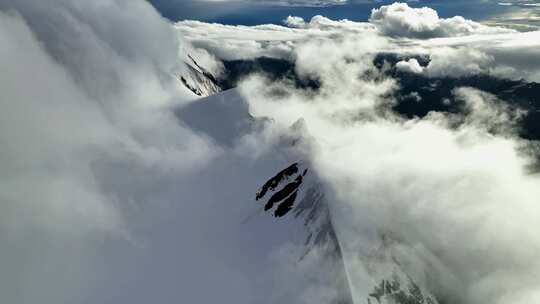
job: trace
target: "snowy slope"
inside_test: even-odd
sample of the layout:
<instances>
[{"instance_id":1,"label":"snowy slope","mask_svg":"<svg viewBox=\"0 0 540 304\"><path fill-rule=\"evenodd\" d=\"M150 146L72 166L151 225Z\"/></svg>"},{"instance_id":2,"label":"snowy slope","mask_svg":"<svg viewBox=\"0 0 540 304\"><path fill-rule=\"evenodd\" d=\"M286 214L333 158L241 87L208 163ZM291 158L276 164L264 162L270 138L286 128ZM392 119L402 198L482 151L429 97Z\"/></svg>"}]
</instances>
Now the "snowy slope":
<instances>
[{"instance_id":1,"label":"snowy slope","mask_svg":"<svg viewBox=\"0 0 540 304\"><path fill-rule=\"evenodd\" d=\"M302 222L308 235L304 243L305 255L309 255L312 251L318 251L323 258L320 262L332 265L333 272L326 275L333 278L333 288L338 291L334 298L329 299L329 303L354 303L352 291L356 284L365 285L366 281L358 281L354 279L357 274L348 277L347 268L348 261L353 260L359 256L349 259L343 256L342 249L333 224L329 203L325 197L324 186L311 175L308 168L303 163L295 163L281 171L267 181L257 192L256 200L264 203L264 210L277 219L288 216L292 219ZM357 295L357 300L366 299L367 303L396 304L439 304L435 296L413 279L400 264L407 261L407 257L401 251L398 243L387 235L383 235L381 241L381 247L374 249L371 255L363 256L359 259L366 269L365 275L371 280L367 287L370 293ZM279 220L275 223L279 225Z\"/></svg>"},{"instance_id":2,"label":"snowy slope","mask_svg":"<svg viewBox=\"0 0 540 304\"><path fill-rule=\"evenodd\" d=\"M247 261L258 260L265 256L278 260L277 264L267 263L237 266L240 271L269 284L268 291L273 297L271 302L304 303L306 298L320 298L322 292L327 303L349 303L416 304L439 304L436 298L423 283L417 282L404 266L408 263L407 255L416 253L404 252L398 241L392 239L391 232L380 235L380 246L369 251L369 255L361 255L340 243L332 219L332 207L325 192L325 187L308 163L299 159L293 148L301 138L286 138L277 148L281 154L269 156L271 160L276 157L282 165L276 166L274 161L264 160L275 165L264 166L264 172L254 172L255 176L266 175L266 179L259 180L259 189L252 188L241 190L253 194L253 202L237 207L245 210L246 217L242 234L251 244L250 249L237 253ZM194 102L175 111L176 115L185 123L223 145L231 147L245 135L262 129L264 122L251 116L246 102L238 91L233 89ZM211 111L220 113L219 119L210 122L204 119ZM356 265L360 262L363 266L361 272ZM290 127L298 130L298 123ZM275 283L276 275L281 283ZM288 273L287 277L281 277L284 273ZM283 265L288 265L286 269L282 269ZM284 163L282 159L290 160Z\"/></svg>"},{"instance_id":3,"label":"snowy slope","mask_svg":"<svg viewBox=\"0 0 540 304\"><path fill-rule=\"evenodd\" d=\"M196 95L203 97L210 96L217 93L221 91L221 89L217 81L215 76L210 72L199 64L191 55L187 55L187 57L184 62L185 66L185 70L181 72L176 76L179 80L183 86L187 88Z\"/></svg>"}]
</instances>

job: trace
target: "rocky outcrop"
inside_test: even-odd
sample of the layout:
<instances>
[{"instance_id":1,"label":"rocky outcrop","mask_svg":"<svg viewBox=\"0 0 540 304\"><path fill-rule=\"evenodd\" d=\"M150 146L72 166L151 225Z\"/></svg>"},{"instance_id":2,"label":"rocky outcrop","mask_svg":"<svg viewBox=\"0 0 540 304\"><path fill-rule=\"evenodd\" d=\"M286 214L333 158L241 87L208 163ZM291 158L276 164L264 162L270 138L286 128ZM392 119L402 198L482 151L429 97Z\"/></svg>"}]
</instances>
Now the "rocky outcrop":
<instances>
[{"instance_id":1,"label":"rocky outcrop","mask_svg":"<svg viewBox=\"0 0 540 304\"><path fill-rule=\"evenodd\" d=\"M192 56L188 55L188 59L185 63L186 71L178 75L177 76L183 85L191 91L198 96L205 97L210 96L222 91L222 89L219 84L215 76L203 67L197 63L197 62Z\"/></svg>"}]
</instances>

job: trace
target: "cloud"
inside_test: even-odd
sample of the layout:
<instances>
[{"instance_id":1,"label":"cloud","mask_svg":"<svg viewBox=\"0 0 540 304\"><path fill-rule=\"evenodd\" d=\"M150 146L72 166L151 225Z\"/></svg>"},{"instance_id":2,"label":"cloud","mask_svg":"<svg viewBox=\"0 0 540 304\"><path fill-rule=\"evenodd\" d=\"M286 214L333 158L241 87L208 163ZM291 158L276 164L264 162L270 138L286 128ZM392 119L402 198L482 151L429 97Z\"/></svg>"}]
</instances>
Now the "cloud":
<instances>
[{"instance_id":1,"label":"cloud","mask_svg":"<svg viewBox=\"0 0 540 304\"><path fill-rule=\"evenodd\" d=\"M367 33L368 36L375 32L375 28L370 23L362 23L345 20L335 21L322 16L314 16L308 23L301 17L290 16L283 21L287 26L272 25L272 24L253 26L236 26L213 23L207 23L196 21L180 21L174 25L179 33L196 48L201 48L216 56L218 59L225 60L251 59L264 56L276 58L291 59L296 45L313 38L318 39L343 39L344 35Z\"/></svg>"},{"instance_id":2,"label":"cloud","mask_svg":"<svg viewBox=\"0 0 540 304\"><path fill-rule=\"evenodd\" d=\"M428 65L426 69L428 75L439 77L449 76L454 77L459 77L468 76L481 73L486 66L490 65L493 60L493 58L479 51L462 48L454 49L449 49L441 48L431 54L432 61Z\"/></svg>"},{"instance_id":3,"label":"cloud","mask_svg":"<svg viewBox=\"0 0 540 304\"><path fill-rule=\"evenodd\" d=\"M404 44L400 43L396 46L396 52L406 54L414 53L430 56L430 63L423 69L424 75L436 77L458 77L482 74L511 79L522 79L532 82L540 82L540 63L538 54L535 50L539 45L540 32L534 32L504 34L482 35L477 35L466 37L441 38L411 41ZM399 68L403 70L406 65L411 65L415 62L399 62ZM408 71L420 73L420 69L416 68Z\"/></svg>"},{"instance_id":4,"label":"cloud","mask_svg":"<svg viewBox=\"0 0 540 304\"><path fill-rule=\"evenodd\" d=\"M393 4L381 7L372 11L369 21L377 26L380 31L387 35L395 37L405 37L425 39L426 38L463 36L477 34L488 34L512 32L512 30L494 27L489 27L465 18L458 16L446 19L439 17L437 11L427 7L417 8L410 8L407 3L393 3Z\"/></svg>"},{"instance_id":5,"label":"cloud","mask_svg":"<svg viewBox=\"0 0 540 304\"><path fill-rule=\"evenodd\" d=\"M7 153L3 163L22 176L11 181L21 180L21 186L5 188L9 195L24 185L25 181L42 183L57 171L59 177L66 173L65 180L50 180L51 185L89 192L95 197L97 207L100 203L92 176L92 163L102 157L117 157L130 154L143 163L152 163L156 152L167 159L167 151L188 157L191 144L206 151L210 146L180 126L159 108L176 100L184 103L189 97L168 73L182 67L178 65L179 38L147 4L140 2L129 5L123 1L111 1L108 8L99 5L60 1L49 4L36 4L32 1L12 2L2 2L2 8L8 10L9 14L2 13L4 49L2 56L6 72L2 73L5 129L2 139L14 142L11 153ZM176 133L186 141L163 141L152 134L160 127L165 132ZM132 28L130 18L135 12L147 26L138 30ZM65 207L59 205L57 209L69 212L70 203L65 202ZM190 166L181 162L176 163L171 156L169 165ZM166 41L162 48L151 45L162 39ZM63 191L53 191L49 202L56 205L54 193ZM49 203L45 194L40 205L45 206ZM30 189L39 190L39 185L26 185ZM94 208L89 207L75 207L74 211ZM106 219L106 215L87 218ZM148 111L142 120L138 115ZM131 13L121 11L128 6ZM21 199L33 202L37 197L30 199ZM77 184L80 173L81 185ZM14 204L23 205L16 199ZM123 39L128 36L137 38Z\"/></svg>"},{"instance_id":6,"label":"cloud","mask_svg":"<svg viewBox=\"0 0 540 304\"><path fill-rule=\"evenodd\" d=\"M276 121L275 128L283 128L301 118L315 144L309 155L314 168L322 177L332 196L333 220L343 249L346 268L356 301L364 301L376 282L402 269L423 288L432 291L439 299L467 303L503 303L512 298L518 303L529 303L538 299L536 275L540 268L534 256L540 246L537 230L538 217L536 217L539 176L528 174L524 167L532 160L519 152L520 146L529 144L512 136L512 110L498 107L494 97L479 91L463 88L455 90L455 95L464 100L468 110L462 123L456 129L453 115L433 112L424 119L403 120L388 111L392 103L385 98L394 88L390 79L381 81L368 60L354 60L370 55L360 52L350 54L341 52L343 45L325 41L325 45L310 45L310 52L333 48L335 52L321 51L332 65L348 62L355 67L350 69L365 76L348 83L324 65L314 65L311 71L324 79L320 93L308 94L284 83L268 83L259 78L253 78L242 84L242 90L249 101L252 113L257 116L268 116ZM382 247L387 257L375 253ZM400 267L392 263L396 258Z\"/></svg>"},{"instance_id":7,"label":"cloud","mask_svg":"<svg viewBox=\"0 0 540 304\"><path fill-rule=\"evenodd\" d=\"M406 61L401 61L396 64L396 68L401 71L419 74L423 73L429 77L463 77L486 73L489 66L493 65L494 58L484 53L477 50L466 48L455 48L442 47L430 51L430 63L425 67L420 66L417 60L413 58Z\"/></svg>"},{"instance_id":8,"label":"cloud","mask_svg":"<svg viewBox=\"0 0 540 304\"><path fill-rule=\"evenodd\" d=\"M268 287L297 267L308 267L312 272L289 278L281 294L301 298L312 287L306 283L321 276L319 269L271 258L288 245L305 240L303 223L297 221L277 223L272 218L256 214L259 210L253 201L253 193L275 170L298 159L299 152L280 141L283 134L258 125L249 114L244 100L233 91L207 100L193 100L193 95L173 76L184 70L185 51L193 50L178 34L173 25L164 19L145 1L119 0L85 1L56 0L44 2L0 0L1 84L0 143L4 148L0 160L0 240L4 249L0 261L0 300L10 303L138 303L180 301L218 302L226 299L236 303L250 303L271 297L277 290ZM181 114L194 109L202 119L183 119ZM220 135L227 131L222 126L239 126L224 139ZM314 256L310 263L324 266L324 259ZM207 54L205 62L212 62L212 56ZM197 51L198 59L206 55ZM293 238L290 231L299 231Z\"/></svg>"},{"instance_id":9,"label":"cloud","mask_svg":"<svg viewBox=\"0 0 540 304\"><path fill-rule=\"evenodd\" d=\"M188 21L177 22L176 27L181 34L197 48L201 48L222 60L251 59L262 56L292 60L296 59L295 49L309 39L335 40L346 39L355 39L355 35L366 35L373 36L378 31L379 40L388 40L381 52L392 52L404 54L419 54L431 57L431 62L425 71L426 75L437 77L445 76L458 77L483 73L487 73L506 78L538 81L538 66L533 58L537 57L534 50L537 46L538 32L518 33L513 30L496 27L492 27L458 17L442 20L432 8L411 8L405 3L396 3L373 10L370 22L356 22L348 20L332 20L322 16L314 16L309 22L300 17L290 16L283 21L286 26L269 25L249 26L235 26ZM411 71L419 73L421 68L412 61L408 63ZM404 62L399 64L401 69L406 67Z\"/></svg>"},{"instance_id":10,"label":"cloud","mask_svg":"<svg viewBox=\"0 0 540 304\"><path fill-rule=\"evenodd\" d=\"M46 2L24 1L0 1L1 84L0 144L4 147L0 160L0 241L5 247L0 262L0 299L10 303L48 303L117 302L142 303L189 299L211 302L224 298L240 303L251 303L254 296L264 294L265 286L247 279L257 276L264 280L275 273L269 270L262 276L267 257L275 248L264 242L274 223L268 220L265 226L252 225L243 233L241 221L252 211L252 194L266 175L288 162L283 154L268 156L261 141L256 147L265 160L257 164L253 155L248 161L246 144L241 143L229 148L214 138L178 119L171 109L189 105L192 96L172 75L182 69L182 44L171 24L164 20L144 1L105 0L97 2L56 0ZM252 254L240 255L241 244L262 242ZM205 115L207 124L219 121L221 116L210 109ZM258 266L245 262L244 258L261 260ZM282 233L282 238L288 240L288 233Z\"/></svg>"},{"instance_id":11,"label":"cloud","mask_svg":"<svg viewBox=\"0 0 540 304\"><path fill-rule=\"evenodd\" d=\"M466 120L466 125L474 126L501 135L505 135L516 136L517 123L524 113L523 110L516 109L492 95L473 88L462 87L454 90L453 93L458 100L464 101L464 109L467 113Z\"/></svg>"},{"instance_id":12,"label":"cloud","mask_svg":"<svg viewBox=\"0 0 540 304\"><path fill-rule=\"evenodd\" d=\"M176 172L175 179L185 176L218 154L220 150L205 138L182 126L168 109L169 105L186 103L191 97L169 73L182 67L178 65L179 40L173 29L144 1L107 1L95 2L51 1L45 3L30 1L0 1L0 41L4 47L0 50L2 103L0 142L5 148L0 159L0 201L0 241L6 246L0 264L4 271L0 276L2 301L13 303L60 303L83 302L97 285L94 278L104 278L101 263L94 259L100 256L112 263L116 259L114 254L106 254L104 243L114 243L120 254L137 251L134 244L140 237L136 232L145 221L133 210L150 199L161 200L150 190L157 189L167 172ZM98 302L104 303L113 291L109 288L100 288ZM111 280L126 280L120 269L113 267L117 272L108 274ZM148 177L149 181L139 180L134 174ZM169 197L160 199L173 202L177 198ZM152 207L156 216L161 213Z\"/></svg>"},{"instance_id":13,"label":"cloud","mask_svg":"<svg viewBox=\"0 0 540 304\"><path fill-rule=\"evenodd\" d=\"M285 57L289 55L295 40L303 38L302 34L297 31L274 25L256 26L258 27L234 26L204 23L197 21L181 21L175 25L181 35L195 47L204 49L210 53L223 60L232 60L242 58L252 58L261 56L276 57ZM284 43L284 41L292 41L289 43Z\"/></svg>"},{"instance_id":14,"label":"cloud","mask_svg":"<svg viewBox=\"0 0 540 304\"><path fill-rule=\"evenodd\" d=\"M450 54L467 40L404 41L383 36L373 24L332 20L319 16L307 22L294 17L294 28L272 25L238 27L187 21L172 26L143 1L113 0L89 1L54 0L45 2L0 0L0 80L2 112L0 116L0 144L5 147L0 158L0 242L5 245L1 260L0 295L8 303L118 303L166 302L172 299L214 302L226 299L236 303L251 303L258 300L292 299L313 303L335 293L324 274L333 269L314 253L303 263L294 263L299 249L289 243L304 239L302 224L287 218L277 225L273 218L259 217L251 195L271 173L303 157L321 177L335 212L335 222L345 250L346 264L356 297L364 301L375 281L393 270L371 266L394 266L390 258L380 263L368 251L381 245L379 232L387 233L395 242L389 253L405 261L403 268L424 286L471 303L503 301L510 298L521 303L535 303L538 243L536 209L538 181L522 169L530 160L515 150L529 144L516 139L506 121L515 119L512 109L500 108L492 95L468 89L457 89L454 94L469 107L462 124L456 127L451 116L434 112L424 119L405 120L389 111L398 80L384 77L371 63L378 52L389 50L435 52L442 43ZM213 56L224 59L272 56L296 61L298 76L320 78L320 90L299 90L284 82L271 82L259 76L247 80L238 91L227 92L213 98L192 102L193 96L172 76L183 70L184 51L193 51L188 41L207 52L197 53L206 62L213 63ZM500 38L496 49L480 50L489 58L503 58L507 67L519 67L534 49L534 43L522 35L523 41ZM304 120L306 145L292 146L283 143L300 117ZM223 140L223 126L240 122L249 127ZM199 107L201 119L189 121L177 113ZM433 62L468 56L482 69L473 54L463 51L453 57L445 53ZM273 118L255 124L251 115Z\"/></svg>"},{"instance_id":15,"label":"cloud","mask_svg":"<svg viewBox=\"0 0 540 304\"><path fill-rule=\"evenodd\" d=\"M417 59L413 58L410 59L401 61L396 64L396 66L397 70L405 72L416 73L418 74L423 72L424 71L424 67L422 67L419 63Z\"/></svg>"},{"instance_id":16,"label":"cloud","mask_svg":"<svg viewBox=\"0 0 540 304\"><path fill-rule=\"evenodd\" d=\"M453 95L464 105L460 115L433 111L424 118L404 119L390 111L395 101L390 98L397 87L397 80L385 77L373 65L373 59L380 50L397 50L403 44L402 52L409 55L419 50L431 55L431 64L423 67L414 59L400 62L399 68L429 75L458 77L478 73L498 63L491 53L462 47L468 43L462 38L451 38L457 44L449 45L449 40L397 42L372 32L368 35L343 35L336 39L312 39L299 41L293 50L299 76L321 79L321 88L316 91L298 89L286 82L272 82L260 76L253 76L242 83L239 88L249 103L251 113L256 117L270 117L274 122L269 128L284 130L301 120L313 145L306 151L309 161L322 179L332 202L333 220L343 249L345 264L355 301L364 301L376 283L397 273L405 273L424 289L430 291L442 301L466 303L504 303L510 300L520 303L530 303L538 300L538 286L535 278L540 269L534 254L540 249L538 229L537 203L539 178L525 169L534 161L531 155L522 154L524 147L533 147L534 143L517 138L515 125L521 114L490 94L469 88L455 88ZM296 27L306 28L307 24L294 19ZM494 35L470 40L493 40ZM419 48L440 42L437 47ZM515 44L517 50L527 46Z\"/></svg>"},{"instance_id":17,"label":"cloud","mask_svg":"<svg viewBox=\"0 0 540 304\"><path fill-rule=\"evenodd\" d=\"M289 16L284 20L284 24L292 28L302 28L306 26L306 23L304 19L300 17L294 16Z\"/></svg>"},{"instance_id":18,"label":"cloud","mask_svg":"<svg viewBox=\"0 0 540 304\"><path fill-rule=\"evenodd\" d=\"M240 86L240 92L248 101L251 114L257 117L269 117L273 123L266 126L265 132L272 134L288 133L290 126L301 122L311 144L303 149L308 161L323 181L323 186L332 202L333 218L344 252L345 263L355 300L363 303L376 283L397 273L406 273L425 290L448 302L473 303L503 303L509 299L518 303L531 303L538 299L536 276L540 268L533 254L540 248L537 225L538 177L525 170L533 160L521 152L535 145L515 137L515 125L521 114L490 94L469 88L455 88L453 95L463 106L461 114L431 112L425 118L403 119L390 110L396 101L391 98L398 86L398 80L386 77L372 63L376 54L388 52L406 55L428 55L431 61L424 67L415 59L400 62L396 68L433 77L458 77L486 73L507 77L527 76L530 81L539 69L533 64L525 68L525 59L534 62L533 50L537 33L522 33L491 27L458 17L443 20L431 9L413 9L401 3L375 10L370 23L332 20L318 16L309 21L296 17L286 18L285 26L265 25L252 27L224 25L185 21L176 24L177 29L191 42L224 60L252 58L262 56L284 58L295 63L298 76L321 80L319 90L300 90L285 81L270 81L259 75L246 79Z\"/></svg>"}]
</instances>

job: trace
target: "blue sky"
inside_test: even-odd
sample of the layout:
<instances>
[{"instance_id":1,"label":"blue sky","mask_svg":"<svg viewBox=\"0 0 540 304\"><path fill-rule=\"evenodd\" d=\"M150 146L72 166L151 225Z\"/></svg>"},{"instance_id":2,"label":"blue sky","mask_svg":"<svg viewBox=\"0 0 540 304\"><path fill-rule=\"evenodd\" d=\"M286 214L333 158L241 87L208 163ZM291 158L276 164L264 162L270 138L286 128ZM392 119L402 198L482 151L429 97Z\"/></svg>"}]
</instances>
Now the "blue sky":
<instances>
[{"instance_id":1,"label":"blue sky","mask_svg":"<svg viewBox=\"0 0 540 304\"><path fill-rule=\"evenodd\" d=\"M368 18L372 8L395 1L366 1L337 5L331 5L320 7L292 6L282 5L262 4L258 1L248 1L244 2L230 1L171 0L149 0L164 16L174 21L189 19L228 24L236 24L251 25L269 23L279 23L290 14L308 19L315 15L322 15L334 19L348 19L362 22ZM523 10L524 6L500 6L497 1L430 0L410 1L409 6L429 6L437 10L442 17L447 17L459 15L476 20L485 20L503 14ZM527 10L537 9L528 6ZM307 0L298 0L304 3ZM324 0L328 1L339 1L337 0Z\"/></svg>"}]
</instances>

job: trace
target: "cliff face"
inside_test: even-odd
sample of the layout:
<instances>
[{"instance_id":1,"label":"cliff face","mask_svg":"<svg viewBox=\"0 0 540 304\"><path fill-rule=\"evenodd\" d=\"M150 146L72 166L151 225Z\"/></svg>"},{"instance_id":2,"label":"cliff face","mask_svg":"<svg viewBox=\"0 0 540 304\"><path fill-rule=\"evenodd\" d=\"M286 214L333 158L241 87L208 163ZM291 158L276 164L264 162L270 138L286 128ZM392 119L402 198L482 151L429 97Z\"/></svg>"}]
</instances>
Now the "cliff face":
<instances>
[{"instance_id":1,"label":"cliff face","mask_svg":"<svg viewBox=\"0 0 540 304\"><path fill-rule=\"evenodd\" d=\"M207 97L215 94L222 91L222 89L219 84L215 76L206 69L199 64L192 56L188 55L187 58L189 58L185 61L186 71L179 74L177 77L183 85L196 95L203 97Z\"/></svg>"}]
</instances>

